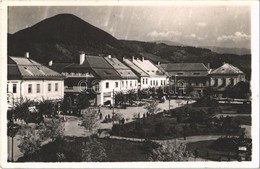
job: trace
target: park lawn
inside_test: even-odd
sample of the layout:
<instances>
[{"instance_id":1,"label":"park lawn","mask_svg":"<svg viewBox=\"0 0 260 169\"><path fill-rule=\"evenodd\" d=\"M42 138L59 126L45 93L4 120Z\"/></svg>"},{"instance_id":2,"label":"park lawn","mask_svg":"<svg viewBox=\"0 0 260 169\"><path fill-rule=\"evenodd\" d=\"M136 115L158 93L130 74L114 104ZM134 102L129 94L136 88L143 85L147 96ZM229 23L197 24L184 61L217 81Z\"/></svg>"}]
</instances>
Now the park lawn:
<instances>
[{"instance_id":1,"label":"park lawn","mask_svg":"<svg viewBox=\"0 0 260 169\"><path fill-rule=\"evenodd\" d=\"M177 118L173 117L163 117L161 113L155 115L144 118L141 118L129 123L122 125L115 125L112 129L111 135L126 137L151 139L158 140L174 139L175 138L191 136L202 135L223 135L227 134L219 128L215 126L210 127L205 124L193 123L189 122L189 117L182 117L181 122L177 123ZM233 133L229 133L229 135L238 135L239 131Z\"/></svg>"},{"instance_id":2,"label":"park lawn","mask_svg":"<svg viewBox=\"0 0 260 169\"><path fill-rule=\"evenodd\" d=\"M194 153L197 148L198 152L198 157L202 158L206 160L215 161L228 161L228 152L230 152L230 161L237 161L236 157L236 153L233 151L232 150L228 151L220 151L214 150L211 146L214 142L214 140L210 140L206 141L202 141L190 143L186 144L187 151Z\"/></svg>"},{"instance_id":3,"label":"park lawn","mask_svg":"<svg viewBox=\"0 0 260 169\"><path fill-rule=\"evenodd\" d=\"M90 140L86 137L65 137L64 142L56 142L58 141L51 142L43 146L39 152L30 156L24 156L18 159L18 162L58 162L57 154L62 153L67 157L60 162L82 162L81 157L81 151L84 147L83 142ZM107 157L103 162L120 162L148 161L148 155L146 151L144 151L142 142L135 142L123 140L107 139L101 139L95 138L102 144L105 149Z\"/></svg>"}]
</instances>

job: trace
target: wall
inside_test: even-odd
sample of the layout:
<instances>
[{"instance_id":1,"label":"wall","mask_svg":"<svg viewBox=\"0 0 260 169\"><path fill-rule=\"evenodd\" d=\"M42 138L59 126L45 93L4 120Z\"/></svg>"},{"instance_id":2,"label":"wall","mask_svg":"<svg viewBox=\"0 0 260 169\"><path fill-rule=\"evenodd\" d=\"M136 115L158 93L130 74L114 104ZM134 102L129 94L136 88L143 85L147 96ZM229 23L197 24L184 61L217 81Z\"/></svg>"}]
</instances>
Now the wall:
<instances>
[{"instance_id":1,"label":"wall","mask_svg":"<svg viewBox=\"0 0 260 169\"><path fill-rule=\"evenodd\" d=\"M64 81L62 80L26 80L22 82L21 94L22 96L32 100L41 100L42 98L47 99L60 99L64 97ZM32 84L32 92L30 93L28 93L28 85L31 84ZM40 91L38 94L37 91L37 84L40 84ZM58 83L58 91L55 91L55 83ZM48 91L48 84L51 84L51 91Z\"/></svg>"}]
</instances>

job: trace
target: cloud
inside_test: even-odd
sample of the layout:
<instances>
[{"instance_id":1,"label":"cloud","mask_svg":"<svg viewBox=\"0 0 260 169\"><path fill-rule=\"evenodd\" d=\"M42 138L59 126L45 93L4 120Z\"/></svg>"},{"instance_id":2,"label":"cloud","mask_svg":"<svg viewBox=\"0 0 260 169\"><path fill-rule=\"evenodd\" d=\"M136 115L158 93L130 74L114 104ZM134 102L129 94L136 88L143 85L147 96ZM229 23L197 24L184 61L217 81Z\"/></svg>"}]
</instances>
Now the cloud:
<instances>
[{"instance_id":1,"label":"cloud","mask_svg":"<svg viewBox=\"0 0 260 169\"><path fill-rule=\"evenodd\" d=\"M168 37L181 36L182 34L182 33L178 31L167 31L161 32L153 31L149 33L148 32L147 36L155 38L168 38L166 37L170 38Z\"/></svg>"},{"instance_id":2,"label":"cloud","mask_svg":"<svg viewBox=\"0 0 260 169\"><path fill-rule=\"evenodd\" d=\"M243 41L250 40L251 36L241 32L236 32L232 35L225 35L217 37L217 40L220 42L231 41L235 42L239 42Z\"/></svg>"},{"instance_id":3,"label":"cloud","mask_svg":"<svg viewBox=\"0 0 260 169\"><path fill-rule=\"evenodd\" d=\"M198 22L197 24L196 22L196 26L201 27L205 27L209 24L205 22Z\"/></svg>"},{"instance_id":4,"label":"cloud","mask_svg":"<svg viewBox=\"0 0 260 169\"><path fill-rule=\"evenodd\" d=\"M200 41L204 39L204 38L201 37L196 35L196 34L193 33L189 35L185 35L185 38L189 39L200 40Z\"/></svg>"}]
</instances>

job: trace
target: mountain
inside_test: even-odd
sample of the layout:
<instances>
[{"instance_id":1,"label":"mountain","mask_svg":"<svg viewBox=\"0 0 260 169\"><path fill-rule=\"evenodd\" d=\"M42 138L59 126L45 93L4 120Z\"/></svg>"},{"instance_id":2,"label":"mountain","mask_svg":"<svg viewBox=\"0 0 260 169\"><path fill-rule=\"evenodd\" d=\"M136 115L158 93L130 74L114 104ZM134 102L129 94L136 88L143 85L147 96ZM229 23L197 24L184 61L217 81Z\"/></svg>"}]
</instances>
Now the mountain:
<instances>
[{"instance_id":1,"label":"mountain","mask_svg":"<svg viewBox=\"0 0 260 169\"><path fill-rule=\"evenodd\" d=\"M154 42L158 44L163 43L167 45L174 46L187 46L189 45L185 45L180 43L167 40L158 40Z\"/></svg>"},{"instance_id":2,"label":"mountain","mask_svg":"<svg viewBox=\"0 0 260 169\"><path fill-rule=\"evenodd\" d=\"M189 63L201 62L205 64L210 63L213 69L221 66L223 62L228 62L239 68L247 74L248 79L250 79L251 71L251 55L220 54L207 49L188 46L182 46L175 44L174 46L156 42L144 42L138 41L118 40L106 32L98 28L71 14L61 14L50 18L48 18L30 27L22 30L13 34L8 34L8 55L23 56L26 51L30 52L30 57L39 62L46 64L49 60L53 60L54 62L78 62L79 51L85 51L86 54L95 55L110 55L115 56L121 60L123 56L131 58L133 56L140 57L144 57L151 60L155 63L159 61L163 63L174 62L191 62Z\"/></svg>"},{"instance_id":3,"label":"mountain","mask_svg":"<svg viewBox=\"0 0 260 169\"><path fill-rule=\"evenodd\" d=\"M77 60L79 51L84 51L88 54L113 54L122 55L131 53L131 51L125 51L119 41L111 35L100 29L71 14L60 14L42 21L33 26L20 31L13 34L8 34L8 51L9 55L23 55L27 51L29 51L31 56L36 60L40 62L45 62L49 60L53 60L57 62L65 61L70 62Z\"/></svg>"},{"instance_id":4,"label":"mountain","mask_svg":"<svg viewBox=\"0 0 260 169\"><path fill-rule=\"evenodd\" d=\"M202 48L206 48L209 49L214 52L218 53L227 54L245 55L249 55L251 54L251 50L247 48L227 48L223 47L209 46L205 46Z\"/></svg>"}]
</instances>

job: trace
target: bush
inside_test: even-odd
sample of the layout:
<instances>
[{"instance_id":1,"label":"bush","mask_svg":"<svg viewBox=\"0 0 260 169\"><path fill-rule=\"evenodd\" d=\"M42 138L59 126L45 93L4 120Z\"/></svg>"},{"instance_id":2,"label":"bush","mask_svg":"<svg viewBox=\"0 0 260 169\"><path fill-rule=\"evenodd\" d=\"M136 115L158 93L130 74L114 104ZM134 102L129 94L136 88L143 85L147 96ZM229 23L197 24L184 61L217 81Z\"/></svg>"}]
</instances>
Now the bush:
<instances>
[{"instance_id":1,"label":"bush","mask_svg":"<svg viewBox=\"0 0 260 169\"><path fill-rule=\"evenodd\" d=\"M142 143L141 149L147 153L151 153L154 149L156 149L161 146L161 145L157 143L147 139Z\"/></svg>"}]
</instances>

